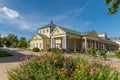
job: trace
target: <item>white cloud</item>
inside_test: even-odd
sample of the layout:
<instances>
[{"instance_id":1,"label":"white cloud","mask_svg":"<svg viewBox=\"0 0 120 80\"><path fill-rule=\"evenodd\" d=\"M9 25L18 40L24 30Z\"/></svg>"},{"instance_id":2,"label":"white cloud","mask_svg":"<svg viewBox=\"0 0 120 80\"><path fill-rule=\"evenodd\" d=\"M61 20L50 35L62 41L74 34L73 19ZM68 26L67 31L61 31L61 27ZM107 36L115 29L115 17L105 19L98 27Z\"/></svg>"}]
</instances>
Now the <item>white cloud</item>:
<instances>
[{"instance_id":1,"label":"white cloud","mask_svg":"<svg viewBox=\"0 0 120 80\"><path fill-rule=\"evenodd\" d=\"M10 17L11 18L19 18L20 16L18 12L14 10L10 9L6 7L2 7L1 9L0 7L0 10L6 14L6 16Z\"/></svg>"},{"instance_id":2,"label":"white cloud","mask_svg":"<svg viewBox=\"0 0 120 80\"><path fill-rule=\"evenodd\" d=\"M19 29L29 31L33 31L37 29L33 27L37 26L39 26L35 24L25 20L20 14L18 14L20 13L15 10L13 10L4 6L5 7L0 7L0 23L4 23L8 25L11 25L11 27L14 27Z\"/></svg>"}]
</instances>

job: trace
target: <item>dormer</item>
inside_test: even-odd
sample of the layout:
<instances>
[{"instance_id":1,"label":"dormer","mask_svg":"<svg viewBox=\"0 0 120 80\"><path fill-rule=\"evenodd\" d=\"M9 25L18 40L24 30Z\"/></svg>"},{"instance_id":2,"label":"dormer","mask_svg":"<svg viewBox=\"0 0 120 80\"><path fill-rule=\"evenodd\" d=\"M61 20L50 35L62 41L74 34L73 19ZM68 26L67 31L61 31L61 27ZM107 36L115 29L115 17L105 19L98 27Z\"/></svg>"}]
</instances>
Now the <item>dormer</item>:
<instances>
[{"instance_id":1,"label":"dormer","mask_svg":"<svg viewBox=\"0 0 120 80\"><path fill-rule=\"evenodd\" d=\"M49 24L38 29L38 33L41 34L43 34L49 37L50 37L50 35L53 30L56 26L51 19L51 22Z\"/></svg>"},{"instance_id":2,"label":"dormer","mask_svg":"<svg viewBox=\"0 0 120 80\"><path fill-rule=\"evenodd\" d=\"M98 36L101 37L107 38L107 33L106 32L104 33L98 33Z\"/></svg>"}]
</instances>

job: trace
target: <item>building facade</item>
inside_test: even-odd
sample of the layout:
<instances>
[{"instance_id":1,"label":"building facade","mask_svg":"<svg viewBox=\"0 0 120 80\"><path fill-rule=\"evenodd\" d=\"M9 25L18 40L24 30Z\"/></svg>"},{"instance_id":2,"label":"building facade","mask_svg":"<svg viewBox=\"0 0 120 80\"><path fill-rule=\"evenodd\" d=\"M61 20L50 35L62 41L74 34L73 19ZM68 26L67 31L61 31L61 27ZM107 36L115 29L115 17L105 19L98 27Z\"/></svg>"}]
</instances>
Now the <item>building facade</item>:
<instances>
[{"instance_id":1,"label":"building facade","mask_svg":"<svg viewBox=\"0 0 120 80\"><path fill-rule=\"evenodd\" d=\"M59 26L55 25L51 20L51 23L43 27L39 28L37 33L34 34L30 41L30 48L33 49L35 47L39 47L37 48L46 50L50 48L56 48L65 49L67 53L68 52L75 52L79 51L79 52L83 51L87 51L87 49L94 48L98 50L100 49L104 49L108 51L114 51L118 49L118 44L113 42L108 38L106 33L103 33L102 35L95 32L96 31L83 32L79 32L69 29Z\"/></svg>"},{"instance_id":2,"label":"building facade","mask_svg":"<svg viewBox=\"0 0 120 80\"><path fill-rule=\"evenodd\" d=\"M120 48L120 37L114 37L110 38L112 41L118 44L119 44L119 50Z\"/></svg>"}]
</instances>

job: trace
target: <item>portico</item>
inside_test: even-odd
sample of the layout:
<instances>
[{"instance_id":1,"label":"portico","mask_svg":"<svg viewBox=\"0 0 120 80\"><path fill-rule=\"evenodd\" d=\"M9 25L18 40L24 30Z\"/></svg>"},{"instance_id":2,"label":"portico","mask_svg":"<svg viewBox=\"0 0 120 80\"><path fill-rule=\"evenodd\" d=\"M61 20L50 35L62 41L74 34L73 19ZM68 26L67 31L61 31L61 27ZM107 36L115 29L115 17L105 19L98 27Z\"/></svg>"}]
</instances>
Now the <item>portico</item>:
<instances>
[{"instance_id":1,"label":"portico","mask_svg":"<svg viewBox=\"0 0 120 80\"><path fill-rule=\"evenodd\" d=\"M74 52L82 50L81 49L81 44L82 44L81 40L81 36L77 34L78 35L71 33L73 32L70 33L68 32L64 29L60 27L58 27L54 30L56 31L53 31L51 39L51 48L59 48L64 49L68 52L72 52L70 51Z\"/></svg>"}]
</instances>

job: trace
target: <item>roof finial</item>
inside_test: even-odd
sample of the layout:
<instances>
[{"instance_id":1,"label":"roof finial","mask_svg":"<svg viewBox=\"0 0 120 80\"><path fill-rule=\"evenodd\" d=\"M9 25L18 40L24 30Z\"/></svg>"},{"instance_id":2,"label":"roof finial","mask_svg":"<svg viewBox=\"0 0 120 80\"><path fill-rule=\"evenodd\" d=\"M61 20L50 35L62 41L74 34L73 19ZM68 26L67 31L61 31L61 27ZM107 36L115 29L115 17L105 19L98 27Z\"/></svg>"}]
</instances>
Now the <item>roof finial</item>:
<instances>
[{"instance_id":1,"label":"roof finial","mask_svg":"<svg viewBox=\"0 0 120 80\"><path fill-rule=\"evenodd\" d=\"M51 20L51 24L53 24L53 20Z\"/></svg>"}]
</instances>

